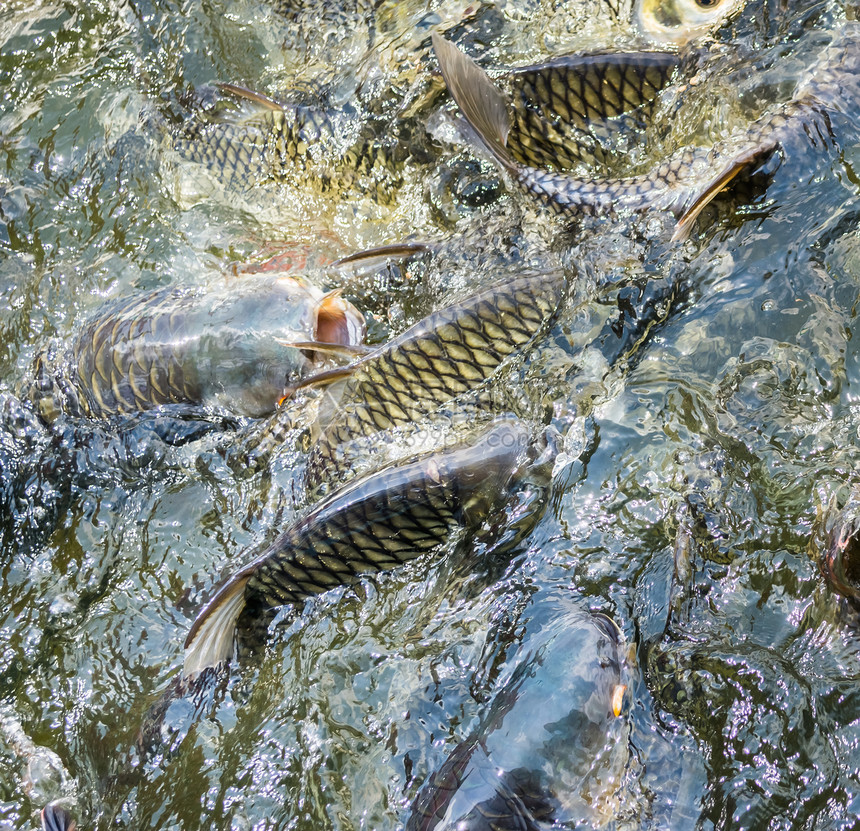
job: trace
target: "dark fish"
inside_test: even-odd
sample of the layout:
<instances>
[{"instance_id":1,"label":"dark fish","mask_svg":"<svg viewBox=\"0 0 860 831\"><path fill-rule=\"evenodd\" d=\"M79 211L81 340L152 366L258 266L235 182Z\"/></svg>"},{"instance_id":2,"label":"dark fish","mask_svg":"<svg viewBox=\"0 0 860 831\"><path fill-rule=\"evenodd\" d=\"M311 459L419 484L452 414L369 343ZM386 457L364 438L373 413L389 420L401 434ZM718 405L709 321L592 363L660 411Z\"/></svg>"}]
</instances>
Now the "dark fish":
<instances>
[{"instance_id":1,"label":"dark fish","mask_svg":"<svg viewBox=\"0 0 860 831\"><path fill-rule=\"evenodd\" d=\"M91 320L76 337L70 349L53 361L47 353L36 358L35 379L24 393L48 423L63 411L97 418L146 410L166 403L219 405L241 415L259 416L273 411L286 383L290 384L320 365L302 349L317 341L345 347L361 344L365 330L363 316L335 292L327 294L293 277L243 277L227 289L207 292L167 289L131 299Z\"/></svg>"},{"instance_id":2,"label":"dark fish","mask_svg":"<svg viewBox=\"0 0 860 831\"><path fill-rule=\"evenodd\" d=\"M584 178L561 171L519 163L508 146L511 129L511 108L508 100L480 67L437 33L432 41L449 91L485 148L524 190L543 201L557 214L607 214L622 210L665 209L680 217L676 237L683 236L703 208L738 175L774 153L789 134L810 129L810 122L819 123L822 110L842 108L845 97L842 89L849 78L852 89L857 87L856 38L848 25L845 31L824 53L788 103L752 123L747 130L712 148L684 147L646 173L636 176L616 178Z\"/></svg>"},{"instance_id":3,"label":"dark fish","mask_svg":"<svg viewBox=\"0 0 860 831\"><path fill-rule=\"evenodd\" d=\"M624 720L620 718L626 686L626 671L618 630L614 622L568 604L568 608L520 646L522 657L513 673L496 695L478 727L429 778L415 800L405 828L409 831L532 831L552 827L596 827L612 816L613 795L619 786L627 759Z\"/></svg>"},{"instance_id":4,"label":"dark fish","mask_svg":"<svg viewBox=\"0 0 860 831\"><path fill-rule=\"evenodd\" d=\"M230 658L236 627L246 621L253 630L270 610L286 604L295 604L334 587L356 583L362 575L394 568L429 552L445 542L456 528L480 523L510 477L528 437L525 428L517 422L503 420L474 441L444 451L425 454L354 481L317 504L310 513L279 536L260 557L228 580L195 620L185 644L185 675L194 675Z\"/></svg>"},{"instance_id":5,"label":"dark fish","mask_svg":"<svg viewBox=\"0 0 860 831\"><path fill-rule=\"evenodd\" d=\"M856 603L860 600L860 493L855 491L841 511L830 513L823 528L823 535L814 535L810 546L812 555L817 559L821 571L832 590Z\"/></svg>"},{"instance_id":6,"label":"dark fish","mask_svg":"<svg viewBox=\"0 0 860 831\"><path fill-rule=\"evenodd\" d=\"M419 421L454 399L474 391L492 376L505 359L526 347L558 308L564 289L564 278L561 272L523 276L483 291L459 303L433 313L352 366L306 380L307 385L347 377L337 409L308 456L307 483L311 490L347 479L359 463L378 453L378 434Z\"/></svg>"},{"instance_id":7,"label":"dark fish","mask_svg":"<svg viewBox=\"0 0 860 831\"><path fill-rule=\"evenodd\" d=\"M51 803L44 808L41 813L41 823L43 831L75 831L76 824L67 811L55 803Z\"/></svg>"}]
</instances>

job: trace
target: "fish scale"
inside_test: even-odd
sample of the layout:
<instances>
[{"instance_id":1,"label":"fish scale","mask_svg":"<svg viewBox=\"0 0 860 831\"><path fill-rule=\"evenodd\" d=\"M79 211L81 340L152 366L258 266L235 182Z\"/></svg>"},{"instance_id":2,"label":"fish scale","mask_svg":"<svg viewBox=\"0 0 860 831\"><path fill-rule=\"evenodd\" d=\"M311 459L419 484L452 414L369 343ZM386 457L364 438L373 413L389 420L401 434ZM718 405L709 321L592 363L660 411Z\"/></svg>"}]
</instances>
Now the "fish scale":
<instances>
[{"instance_id":1,"label":"fish scale","mask_svg":"<svg viewBox=\"0 0 860 831\"><path fill-rule=\"evenodd\" d=\"M398 145L392 149L387 146L392 140L389 127L379 130L375 120L362 125L352 106L327 109L316 106L290 106L233 86L226 90L236 95L249 97L243 104L258 108L250 114L239 112L231 116L221 116L220 120L187 125L174 142L174 147L183 158L212 170L227 188L244 192L264 183L288 181L298 173L310 176L323 185L334 179L345 179L371 171L375 166L393 172L408 156L407 147Z\"/></svg>"},{"instance_id":2,"label":"fish scale","mask_svg":"<svg viewBox=\"0 0 860 831\"><path fill-rule=\"evenodd\" d=\"M658 94L672 78L679 64L678 54L669 52L636 52L619 54L567 56L540 65L511 71L504 76L512 90L511 125L507 148L520 164L569 168L582 161L607 162L610 153L600 139L624 129L643 126L644 119L653 107Z\"/></svg>"},{"instance_id":3,"label":"fish scale","mask_svg":"<svg viewBox=\"0 0 860 831\"><path fill-rule=\"evenodd\" d=\"M186 641L185 674L191 676L230 657L237 627L246 639L264 633L273 610L284 605L296 605L335 586L355 584L363 575L397 567L438 548L460 527L476 527L485 517L510 478L529 437L526 426L511 419L498 422L473 440L384 467L348 484L321 501L305 517L283 532L260 557L230 578L196 618Z\"/></svg>"},{"instance_id":4,"label":"fish scale","mask_svg":"<svg viewBox=\"0 0 860 831\"><path fill-rule=\"evenodd\" d=\"M486 290L455 305L432 314L355 365L339 401L339 409L310 452L307 467L307 484L311 490L345 479L375 451L365 439L421 419L451 400L470 392L488 379L505 359L529 343L557 308L565 285L561 272L523 276Z\"/></svg>"}]
</instances>

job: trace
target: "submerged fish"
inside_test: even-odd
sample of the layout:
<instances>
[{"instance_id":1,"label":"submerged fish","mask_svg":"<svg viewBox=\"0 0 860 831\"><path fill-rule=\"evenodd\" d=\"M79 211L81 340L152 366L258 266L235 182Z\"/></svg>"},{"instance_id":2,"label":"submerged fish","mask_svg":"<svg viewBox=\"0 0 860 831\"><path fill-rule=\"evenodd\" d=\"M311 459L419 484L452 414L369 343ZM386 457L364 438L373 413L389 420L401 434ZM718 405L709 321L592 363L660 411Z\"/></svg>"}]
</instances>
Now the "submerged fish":
<instances>
[{"instance_id":1,"label":"submerged fish","mask_svg":"<svg viewBox=\"0 0 860 831\"><path fill-rule=\"evenodd\" d=\"M856 488L845 505L840 511L831 513L811 541L810 552L818 562L820 570L832 590L856 603L860 600L860 492Z\"/></svg>"},{"instance_id":2,"label":"submerged fish","mask_svg":"<svg viewBox=\"0 0 860 831\"><path fill-rule=\"evenodd\" d=\"M525 640L518 651L523 655L514 672L492 700L488 711L472 734L456 748L439 769L431 775L413 803L406 831L535 831L548 827L598 826L612 817L612 797L620 784L627 758L625 719L621 718L627 681L619 630L611 620L568 604L544 628Z\"/></svg>"},{"instance_id":3,"label":"submerged fish","mask_svg":"<svg viewBox=\"0 0 860 831\"><path fill-rule=\"evenodd\" d=\"M291 181L298 173L311 175L323 188L334 180L341 184L376 167L390 172L397 171L410 156L409 136L380 127L374 120L365 119L351 104L339 108L316 105L289 104L232 84L222 84L219 89L242 103L239 110L222 114L216 119L188 124L174 140L174 147L183 158L206 167L231 191L246 192L266 183Z\"/></svg>"},{"instance_id":4,"label":"submerged fish","mask_svg":"<svg viewBox=\"0 0 860 831\"><path fill-rule=\"evenodd\" d=\"M35 361L35 378L23 392L46 422L51 422L62 412L99 418L145 410L164 404L218 405L238 414L257 417L273 411L286 383L293 383L319 365L304 350L319 344L349 347L361 344L365 331L364 317L336 291L328 294L294 277L248 276L217 292L165 289L131 299L99 315L86 324L65 352L42 353Z\"/></svg>"},{"instance_id":5,"label":"submerged fish","mask_svg":"<svg viewBox=\"0 0 860 831\"><path fill-rule=\"evenodd\" d=\"M458 526L474 527L482 521L512 474L527 440L527 432L522 424L509 420L498 423L475 440L444 451L420 455L355 481L318 503L309 514L281 534L261 557L232 576L197 617L185 643L185 675L190 676L230 659L236 627L256 630L272 609L288 604L294 604L338 586L355 584L365 574L394 568L440 546Z\"/></svg>"},{"instance_id":6,"label":"submerged fish","mask_svg":"<svg viewBox=\"0 0 860 831\"><path fill-rule=\"evenodd\" d=\"M43 831L76 831L76 824L67 811L63 808L55 803L51 803L44 808L41 813L41 824Z\"/></svg>"},{"instance_id":7,"label":"submerged fish","mask_svg":"<svg viewBox=\"0 0 860 831\"><path fill-rule=\"evenodd\" d=\"M527 158L542 161L544 167L518 161L514 147L509 147L512 121L510 102L480 67L437 33L432 40L448 89L483 146L521 188L545 203L557 214L607 214L622 210L662 209L671 211L680 219L676 236L684 235L703 208L741 172L752 167L776 151L789 134L803 131L828 130L825 113L829 108L846 110L856 101L857 65L855 27L848 25L799 84L791 101L766 114L730 139L710 148L691 146L682 148L644 174L626 177L592 178L573 175L563 169L567 151L563 147L552 160L552 145L542 144L542 152ZM847 82L851 94L845 96ZM559 164L548 165L547 159Z\"/></svg>"},{"instance_id":8,"label":"submerged fish","mask_svg":"<svg viewBox=\"0 0 860 831\"><path fill-rule=\"evenodd\" d=\"M309 454L306 480L311 490L347 479L361 462L378 455L379 434L418 421L459 397L474 391L490 378L506 358L526 348L555 312L561 300L565 284L562 272L523 276L485 290L454 305L435 312L351 366L307 379L301 386L347 378L345 386L338 399L338 407Z\"/></svg>"}]
</instances>

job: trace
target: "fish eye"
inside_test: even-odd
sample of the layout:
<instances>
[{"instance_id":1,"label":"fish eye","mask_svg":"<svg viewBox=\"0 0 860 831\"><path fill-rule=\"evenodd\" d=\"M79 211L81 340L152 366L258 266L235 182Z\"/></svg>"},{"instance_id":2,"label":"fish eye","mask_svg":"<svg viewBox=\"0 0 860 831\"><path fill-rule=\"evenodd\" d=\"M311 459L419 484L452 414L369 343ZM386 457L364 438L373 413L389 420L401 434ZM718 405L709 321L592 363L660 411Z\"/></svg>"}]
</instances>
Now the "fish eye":
<instances>
[{"instance_id":1,"label":"fish eye","mask_svg":"<svg viewBox=\"0 0 860 831\"><path fill-rule=\"evenodd\" d=\"M720 5L721 0L695 0L696 5L701 8L706 9L712 9Z\"/></svg>"}]
</instances>

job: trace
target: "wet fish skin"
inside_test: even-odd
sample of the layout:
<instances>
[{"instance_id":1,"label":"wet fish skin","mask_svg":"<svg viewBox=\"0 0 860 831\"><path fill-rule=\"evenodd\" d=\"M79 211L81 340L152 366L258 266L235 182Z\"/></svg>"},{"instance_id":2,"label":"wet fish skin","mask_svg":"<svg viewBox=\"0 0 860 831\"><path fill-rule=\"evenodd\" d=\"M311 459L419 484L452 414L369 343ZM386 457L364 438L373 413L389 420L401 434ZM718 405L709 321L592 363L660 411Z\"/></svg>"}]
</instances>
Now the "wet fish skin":
<instances>
[{"instance_id":1,"label":"wet fish skin","mask_svg":"<svg viewBox=\"0 0 860 831\"><path fill-rule=\"evenodd\" d=\"M294 181L297 175L306 176L323 189L348 186L352 180L375 169L396 175L411 154L410 134L407 125L398 123L398 129L392 134L390 117L381 123L360 113L351 104L335 107L283 103L235 85L222 84L223 91L242 100L245 110L210 121L198 121L187 124L173 140L173 146L180 156L213 172L227 189L240 193L252 191L261 185Z\"/></svg>"},{"instance_id":2,"label":"wet fish skin","mask_svg":"<svg viewBox=\"0 0 860 831\"><path fill-rule=\"evenodd\" d=\"M607 134L642 126L655 103L658 94L670 81L680 64L678 53L654 51L563 56L539 65L511 70L500 78L511 91L511 127L507 140L507 147L515 162L532 167L570 168L581 162L607 162L610 153L605 144Z\"/></svg>"},{"instance_id":3,"label":"wet fish skin","mask_svg":"<svg viewBox=\"0 0 860 831\"><path fill-rule=\"evenodd\" d=\"M446 761L430 776L413 803L406 825L407 831L533 831L556 824L595 821L595 817L581 814L603 807L580 795L593 790L590 775L599 783L606 770L623 769L623 761L611 756L625 722L620 717L627 681L618 628L608 619L565 604L545 627L527 639L518 650L522 657L512 674L494 696L489 709L474 732L455 748ZM609 791L603 795L609 801L614 788L605 782L596 787Z\"/></svg>"},{"instance_id":4,"label":"wet fish skin","mask_svg":"<svg viewBox=\"0 0 860 831\"><path fill-rule=\"evenodd\" d=\"M452 306L433 313L354 365L338 401L338 408L308 455L306 482L311 491L346 480L363 461L379 452L374 446L380 433L416 422L459 396L472 392L490 378L506 358L527 347L558 308L566 284L562 272L522 276L483 291Z\"/></svg>"},{"instance_id":5,"label":"wet fish skin","mask_svg":"<svg viewBox=\"0 0 860 831\"><path fill-rule=\"evenodd\" d=\"M321 335L345 346L361 342L365 334L362 314L345 301L294 278L265 276L243 278L225 290L202 292L165 289L126 300L90 320L62 355L43 353L36 360L33 382L23 392L46 422L52 422L61 411L89 417L106 417L146 410L164 404L221 404L243 415L257 416L273 411L285 381L294 381L314 368L315 362L301 350L283 343L314 341Z\"/></svg>"},{"instance_id":6,"label":"wet fish skin","mask_svg":"<svg viewBox=\"0 0 860 831\"><path fill-rule=\"evenodd\" d=\"M602 215L624 210L639 211L653 208L671 211L680 219L675 238L684 236L702 209L741 172L759 163L779 148L790 133L807 130L830 108L847 109L859 88L855 28L850 23L829 48L825 49L806 79L800 83L793 99L776 110L761 117L740 134L712 148L684 147L643 175L615 178L583 178L559 171L518 163L508 146L511 129L510 103L479 66L439 35L434 33L433 43L448 89L482 144L522 189L541 200L554 212L561 215ZM835 92L847 86L851 93Z\"/></svg>"},{"instance_id":7,"label":"wet fish skin","mask_svg":"<svg viewBox=\"0 0 860 831\"><path fill-rule=\"evenodd\" d=\"M189 677L230 658L236 624L245 621L249 629L257 628L271 610L287 604L296 604L334 587L354 584L365 574L395 568L442 545L458 527L473 527L482 521L509 479L526 444L529 433L522 423L505 419L471 442L418 456L403 463L391 465L355 481L323 500L305 517L282 533L259 559L239 571L219 591L194 622L186 642L185 673Z\"/></svg>"}]
</instances>

